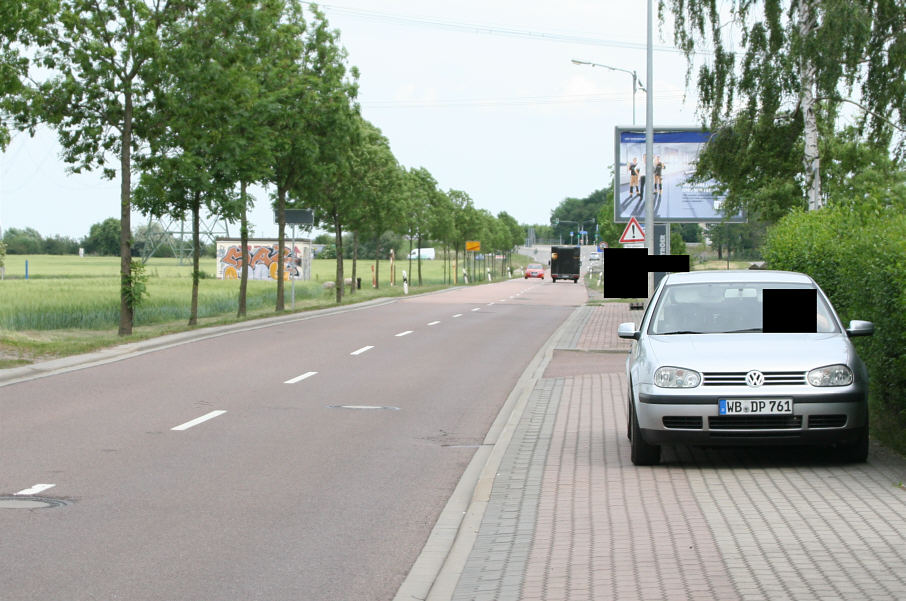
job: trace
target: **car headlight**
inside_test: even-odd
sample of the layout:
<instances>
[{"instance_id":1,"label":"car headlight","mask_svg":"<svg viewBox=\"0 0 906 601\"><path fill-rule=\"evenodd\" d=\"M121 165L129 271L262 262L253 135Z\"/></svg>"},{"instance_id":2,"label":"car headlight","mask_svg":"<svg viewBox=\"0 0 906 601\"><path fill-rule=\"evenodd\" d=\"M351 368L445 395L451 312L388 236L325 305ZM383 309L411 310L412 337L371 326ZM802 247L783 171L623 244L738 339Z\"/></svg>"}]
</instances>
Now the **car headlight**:
<instances>
[{"instance_id":1,"label":"car headlight","mask_svg":"<svg viewBox=\"0 0 906 601\"><path fill-rule=\"evenodd\" d=\"M701 375L695 371L683 368L669 366L665 366L657 369L654 374L654 384L659 387L666 388L690 388L698 386L701 381Z\"/></svg>"},{"instance_id":2,"label":"car headlight","mask_svg":"<svg viewBox=\"0 0 906 601\"><path fill-rule=\"evenodd\" d=\"M853 372L848 366L841 364L837 364L814 369L808 372L807 377L809 383L813 386L819 387L840 386L844 386L852 384L853 380Z\"/></svg>"}]
</instances>

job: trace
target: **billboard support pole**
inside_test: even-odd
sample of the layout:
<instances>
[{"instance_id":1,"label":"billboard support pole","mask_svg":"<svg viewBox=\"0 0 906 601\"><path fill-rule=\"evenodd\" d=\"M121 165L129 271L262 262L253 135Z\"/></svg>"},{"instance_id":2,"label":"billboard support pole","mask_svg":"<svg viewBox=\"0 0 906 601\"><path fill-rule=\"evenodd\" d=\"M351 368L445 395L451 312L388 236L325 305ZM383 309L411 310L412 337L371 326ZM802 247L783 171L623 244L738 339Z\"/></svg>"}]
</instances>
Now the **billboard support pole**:
<instances>
[{"instance_id":1,"label":"billboard support pole","mask_svg":"<svg viewBox=\"0 0 906 601\"><path fill-rule=\"evenodd\" d=\"M646 245L649 255L654 255L654 211L652 190L654 186L653 172L654 168L653 159L653 18L653 0L647 0L647 35L646 112L646 147L645 168L646 184L644 190ZM648 272L648 299L653 295L653 272Z\"/></svg>"}]
</instances>

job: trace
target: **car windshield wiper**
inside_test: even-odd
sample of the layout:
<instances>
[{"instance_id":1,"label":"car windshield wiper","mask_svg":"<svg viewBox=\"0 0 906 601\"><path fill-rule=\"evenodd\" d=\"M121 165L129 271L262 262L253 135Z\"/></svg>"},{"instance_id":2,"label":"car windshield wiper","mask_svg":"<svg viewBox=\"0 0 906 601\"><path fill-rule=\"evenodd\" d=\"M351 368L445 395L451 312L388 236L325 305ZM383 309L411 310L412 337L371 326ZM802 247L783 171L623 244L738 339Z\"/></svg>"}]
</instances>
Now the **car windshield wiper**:
<instances>
[{"instance_id":1,"label":"car windshield wiper","mask_svg":"<svg viewBox=\"0 0 906 601\"><path fill-rule=\"evenodd\" d=\"M723 332L724 333L737 333L758 332L763 332L763 328L748 328L750 329L745 329L735 330Z\"/></svg>"},{"instance_id":2,"label":"car windshield wiper","mask_svg":"<svg viewBox=\"0 0 906 601\"><path fill-rule=\"evenodd\" d=\"M685 334L704 334L705 332L685 330L681 331L677 331L659 332L656 334L661 335Z\"/></svg>"}]
</instances>

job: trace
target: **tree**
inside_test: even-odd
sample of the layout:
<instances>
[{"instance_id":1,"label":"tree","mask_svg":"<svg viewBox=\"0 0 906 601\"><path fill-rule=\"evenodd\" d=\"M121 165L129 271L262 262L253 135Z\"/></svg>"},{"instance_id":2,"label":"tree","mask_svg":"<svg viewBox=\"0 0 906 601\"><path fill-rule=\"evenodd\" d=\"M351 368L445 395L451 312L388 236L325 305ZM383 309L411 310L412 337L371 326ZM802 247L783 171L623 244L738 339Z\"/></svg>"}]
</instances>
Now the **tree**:
<instances>
[{"instance_id":1,"label":"tree","mask_svg":"<svg viewBox=\"0 0 906 601\"><path fill-rule=\"evenodd\" d=\"M454 263L453 270L455 283L459 275L459 252L462 251L465 258L465 244L467 240L474 240L478 237L479 219L478 213L469 195L465 191L451 189L446 194L453 204L454 218Z\"/></svg>"},{"instance_id":2,"label":"tree","mask_svg":"<svg viewBox=\"0 0 906 601\"><path fill-rule=\"evenodd\" d=\"M758 140L777 140L787 149L792 133L801 145L802 166L797 170L798 184L805 191L810 210L822 206L819 134L833 132L843 104L858 109L857 126L883 148L894 145L899 156L906 150L906 34L906 4L895 0L771 0L764 2L733 2L726 8L716 0L660 0L661 12L670 4L674 15L676 43L688 56L691 74L695 54L705 42L713 48L713 60L700 67L697 83L703 117L720 134L725 123L732 124L735 135L743 137L735 145L749 149L748 163L758 162L758 150L772 151ZM734 53L726 49L725 40L731 36L740 43L744 51L738 63Z\"/></svg>"},{"instance_id":3,"label":"tree","mask_svg":"<svg viewBox=\"0 0 906 601\"><path fill-rule=\"evenodd\" d=\"M88 236L84 239L82 243L86 253L91 254L105 256L116 256L120 251L121 225L119 220L115 218L109 218L104 221L91 226Z\"/></svg>"},{"instance_id":4,"label":"tree","mask_svg":"<svg viewBox=\"0 0 906 601\"><path fill-rule=\"evenodd\" d=\"M573 198L565 198L551 213L551 221L554 226L554 236L566 241L570 239L570 232L573 232L573 240L577 239L578 233L582 226L588 228L593 226L604 198L592 196L583 199Z\"/></svg>"},{"instance_id":5,"label":"tree","mask_svg":"<svg viewBox=\"0 0 906 601\"><path fill-rule=\"evenodd\" d=\"M4 117L5 110L16 112L22 110L17 98L24 90L23 80L28 77L30 63L26 49L34 43L37 37L50 29L50 23L58 9L56 0L4 0L0 5L0 151L4 150L10 141L9 125Z\"/></svg>"},{"instance_id":6,"label":"tree","mask_svg":"<svg viewBox=\"0 0 906 601\"><path fill-rule=\"evenodd\" d=\"M410 169L407 173L406 180L408 195L408 223L410 240L415 240L418 250L422 248L423 240L426 236L430 238L430 216L431 208L437 201L438 190L436 181L427 169L421 167L416 169ZM418 279L418 285L422 286L421 254L417 258Z\"/></svg>"},{"instance_id":7,"label":"tree","mask_svg":"<svg viewBox=\"0 0 906 601\"><path fill-rule=\"evenodd\" d=\"M386 236L389 231L400 229L404 214L404 205L400 198L403 184L403 172L391 151L387 140L376 127L366 121L361 120L361 142L354 150L352 158L352 180L355 185L354 191L358 204L359 228L373 240L373 257L375 261L375 281L379 283L380 261L389 244L395 244L395 250L399 247L398 239L391 242Z\"/></svg>"},{"instance_id":8,"label":"tree","mask_svg":"<svg viewBox=\"0 0 906 601\"><path fill-rule=\"evenodd\" d=\"M689 243L698 243L703 241L702 227L696 223L682 223L676 228L682 240Z\"/></svg>"},{"instance_id":9,"label":"tree","mask_svg":"<svg viewBox=\"0 0 906 601\"><path fill-rule=\"evenodd\" d=\"M27 111L23 108L20 120L39 118L48 122L57 130L63 150L63 159L72 165L72 172L102 168L105 176L112 179L120 174L120 312L119 335L132 334L134 301L141 296L132 291L134 270L131 254L131 198L132 153L140 144L150 125L152 90L148 84L154 80L161 51L161 32L191 8L189 1L169 2L138 0L60 0L56 23L37 38L36 60L53 75L33 89L25 92ZM112 155L117 157L117 168L108 167Z\"/></svg>"},{"instance_id":10,"label":"tree","mask_svg":"<svg viewBox=\"0 0 906 601\"><path fill-rule=\"evenodd\" d=\"M501 211L496 218L506 227L507 237L507 244L506 249L510 250L517 246L522 245L525 240L525 230L520 226L516 220L505 211Z\"/></svg>"},{"instance_id":11,"label":"tree","mask_svg":"<svg viewBox=\"0 0 906 601\"><path fill-rule=\"evenodd\" d=\"M38 254L44 251L44 241L40 233L32 228L18 229L20 228L7 228L3 235L3 241L9 254Z\"/></svg>"},{"instance_id":12,"label":"tree","mask_svg":"<svg viewBox=\"0 0 906 601\"><path fill-rule=\"evenodd\" d=\"M259 82L252 52L263 24L275 26L280 12L262 10L255 1L232 2L209 0L199 12L188 15L169 29L162 40L166 50L160 62L159 80L155 82L155 127L150 138L150 152L139 161L144 169L135 203L145 212L157 216L168 214L180 217L191 216L193 248L193 284L191 294L189 325L197 324L198 293L200 274L200 213L202 209L230 220L244 220L246 199L241 190L239 198L233 193L236 184L264 176L266 164L260 155L269 156L267 143L249 139L245 134L256 126L236 117L237 106L246 118L248 107L259 100ZM244 314L244 292L247 275L242 273L239 315ZM243 253L243 263L247 270L247 255Z\"/></svg>"},{"instance_id":13,"label":"tree","mask_svg":"<svg viewBox=\"0 0 906 601\"><path fill-rule=\"evenodd\" d=\"M295 0L287 0L285 14L281 22L285 42L273 58L274 67L267 88L273 91L269 104L273 109L268 124L273 133L273 158L268 181L276 186L275 205L279 236L279 253L285 253L285 211L289 194L297 202L315 209L316 223L328 222L334 227L338 256L342 256L342 230L346 216L341 207L344 198L340 193L340 170L347 168L350 136L357 132L353 115L357 115L357 109L352 104L356 91L355 80L358 72L353 69L349 81L345 65L345 52L338 44L338 32L329 29L326 17L316 8L312 9L312 23L307 26L302 18L301 4ZM277 271L277 311L284 310L283 285L284 263L280 260ZM337 259L337 302L341 302L343 290L343 262Z\"/></svg>"},{"instance_id":14,"label":"tree","mask_svg":"<svg viewBox=\"0 0 906 601\"><path fill-rule=\"evenodd\" d=\"M71 238L58 235L44 239L44 247L43 252L46 254L56 255L77 254L79 246L79 242Z\"/></svg>"},{"instance_id":15,"label":"tree","mask_svg":"<svg viewBox=\"0 0 906 601\"><path fill-rule=\"evenodd\" d=\"M298 173L291 188L293 196L315 210L316 223L329 225L333 230L337 252L335 292L337 304L342 301L345 284L343 257L343 228L357 222L356 184L353 167L353 155L358 145L362 143L361 119L356 102L358 70L346 70L346 51L338 45L339 32L330 29L323 14L315 10L314 19L305 44L305 66L311 94L310 103L305 113L296 116L305 123L312 156L302 172ZM278 302L282 299L278 289Z\"/></svg>"}]
</instances>

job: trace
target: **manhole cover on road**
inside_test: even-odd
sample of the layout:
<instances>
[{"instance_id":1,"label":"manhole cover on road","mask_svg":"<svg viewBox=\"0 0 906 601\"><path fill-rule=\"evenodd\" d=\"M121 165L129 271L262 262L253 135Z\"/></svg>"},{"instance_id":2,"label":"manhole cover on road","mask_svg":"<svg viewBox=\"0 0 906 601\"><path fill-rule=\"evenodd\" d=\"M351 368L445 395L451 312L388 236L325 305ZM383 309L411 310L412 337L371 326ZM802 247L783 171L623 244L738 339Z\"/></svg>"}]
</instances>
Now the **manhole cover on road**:
<instances>
[{"instance_id":1,"label":"manhole cover on road","mask_svg":"<svg viewBox=\"0 0 906 601\"><path fill-rule=\"evenodd\" d=\"M0 509L36 509L58 507L67 504L59 499L54 499L42 497L26 496L0 496Z\"/></svg>"},{"instance_id":2,"label":"manhole cover on road","mask_svg":"<svg viewBox=\"0 0 906 601\"><path fill-rule=\"evenodd\" d=\"M388 406L381 406L359 405L330 405L329 408L349 409L356 410L386 410L397 411L400 409L398 407Z\"/></svg>"}]
</instances>

